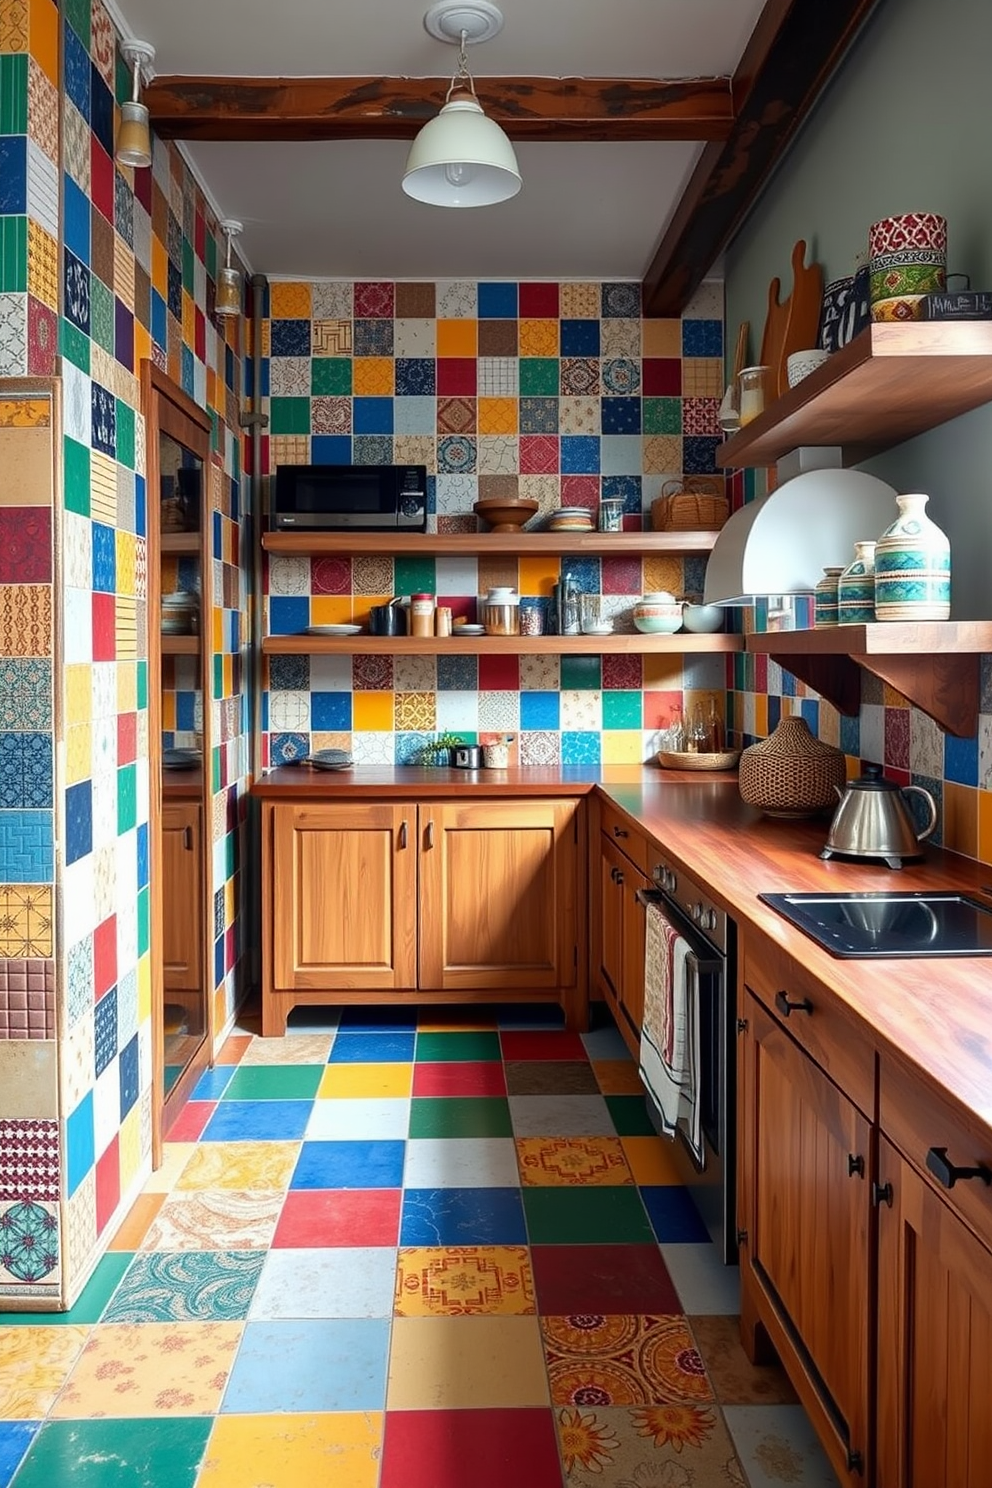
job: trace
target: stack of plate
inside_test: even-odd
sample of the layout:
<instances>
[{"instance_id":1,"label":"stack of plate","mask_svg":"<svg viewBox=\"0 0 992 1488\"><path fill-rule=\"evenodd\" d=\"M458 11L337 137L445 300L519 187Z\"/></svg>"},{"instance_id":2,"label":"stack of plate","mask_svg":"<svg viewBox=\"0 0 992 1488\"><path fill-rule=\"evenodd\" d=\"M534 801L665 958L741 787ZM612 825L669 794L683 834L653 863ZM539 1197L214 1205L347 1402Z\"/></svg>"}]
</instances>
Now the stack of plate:
<instances>
[{"instance_id":1,"label":"stack of plate","mask_svg":"<svg viewBox=\"0 0 992 1488\"><path fill-rule=\"evenodd\" d=\"M171 770L194 769L202 764L202 751L195 748L168 748L162 751L162 765L164 769Z\"/></svg>"},{"instance_id":2,"label":"stack of plate","mask_svg":"<svg viewBox=\"0 0 992 1488\"><path fill-rule=\"evenodd\" d=\"M547 525L549 531L588 531L593 530L593 516L589 509L582 507L561 507L550 514Z\"/></svg>"},{"instance_id":3,"label":"stack of plate","mask_svg":"<svg viewBox=\"0 0 992 1488\"><path fill-rule=\"evenodd\" d=\"M328 770L346 770L352 768L354 762L350 753L344 750L332 748L315 751L307 757L307 762L317 768Z\"/></svg>"}]
</instances>

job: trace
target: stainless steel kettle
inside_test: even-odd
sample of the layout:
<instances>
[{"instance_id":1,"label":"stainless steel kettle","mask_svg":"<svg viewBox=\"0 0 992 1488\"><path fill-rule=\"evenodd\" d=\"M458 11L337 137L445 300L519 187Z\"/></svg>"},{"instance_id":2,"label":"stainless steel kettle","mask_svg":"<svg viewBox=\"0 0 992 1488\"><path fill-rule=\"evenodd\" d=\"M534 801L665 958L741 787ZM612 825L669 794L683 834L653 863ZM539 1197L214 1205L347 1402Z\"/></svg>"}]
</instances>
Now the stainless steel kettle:
<instances>
[{"instance_id":1,"label":"stainless steel kettle","mask_svg":"<svg viewBox=\"0 0 992 1488\"><path fill-rule=\"evenodd\" d=\"M840 801L831 823L826 844L819 855L825 859L838 855L862 858L882 858L890 868L901 868L903 861L921 858L920 844L932 836L937 824L937 807L933 795L923 787L912 785L901 787L883 776L881 765L867 764L860 778L848 782L846 791L834 786ZM909 794L919 795L927 805L928 819L923 831L918 831L905 801Z\"/></svg>"}]
</instances>

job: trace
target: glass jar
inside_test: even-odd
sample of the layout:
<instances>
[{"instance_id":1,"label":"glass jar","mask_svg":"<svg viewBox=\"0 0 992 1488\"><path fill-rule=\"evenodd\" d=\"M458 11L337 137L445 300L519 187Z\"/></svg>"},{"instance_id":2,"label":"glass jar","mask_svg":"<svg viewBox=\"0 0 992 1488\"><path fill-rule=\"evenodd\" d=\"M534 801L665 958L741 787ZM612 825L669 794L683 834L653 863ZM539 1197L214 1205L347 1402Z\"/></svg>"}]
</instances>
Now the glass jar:
<instances>
[{"instance_id":1,"label":"glass jar","mask_svg":"<svg viewBox=\"0 0 992 1488\"><path fill-rule=\"evenodd\" d=\"M622 530L624 505L623 500L618 498L609 498L599 501L597 528L602 532L618 532Z\"/></svg>"},{"instance_id":2,"label":"glass jar","mask_svg":"<svg viewBox=\"0 0 992 1488\"><path fill-rule=\"evenodd\" d=\"M743 427L761 414L765 409L768 367L761 365L741 369L739 376L739 426Z\"/></svg>"},{"instance_id":3,"label":"glass jar","mask_svg":"<svg viewBox=\"0 0 992 1488\"><path fill-rule=\"evenodd\" d=\"M521 597L519 604L519 634L529 636L538 636L544 634L544 607L540 599L536 597Z\"/></svg>"},{"instance_id":4,"label":"glass jar","mask_svg":"<svg viewBox=\"0 0 992 1488\"><path fill-rule=\"evenodd\" d=\"M490 589L481 606L481 619L487 635L516 635L520 633L519 596L512 587L495 587Z\"/></svg>"},{"instance_id":5,"label":"glass jar","mask_svg":"<svg viewBox=\"0 0 992 1488\"><path fill-rule=\"evenodd\" d=\"M411 634L415 637L428 637L433 635L434 627L434 597L428 593L411 594L410 611L410 620Z\"/></svg>"}]
</instances>

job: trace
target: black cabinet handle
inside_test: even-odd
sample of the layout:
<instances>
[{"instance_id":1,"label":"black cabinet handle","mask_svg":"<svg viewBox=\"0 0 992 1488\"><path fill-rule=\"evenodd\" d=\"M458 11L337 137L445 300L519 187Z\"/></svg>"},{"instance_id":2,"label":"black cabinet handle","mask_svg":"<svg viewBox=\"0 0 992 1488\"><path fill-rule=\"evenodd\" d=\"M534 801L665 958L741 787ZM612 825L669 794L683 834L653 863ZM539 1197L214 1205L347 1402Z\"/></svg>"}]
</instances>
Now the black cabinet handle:
<instances>
[{"instance_id":1,"label":"black cabinet handle","mask_svg":"<svg viewBox=\"0 0 992 1488\"><path fill-rule=\"evenodd\" d=\"M946 1147L933 1147L928 1150L926 1161L927 1168L937 1179L942 1186L948 1189L953 1188L958 1180L968 1180L979 1177L987 1187L992 1181L992 1169L981 1163L971 1167L956 1166L948 1160Z\"/></svg>"},{"instance_id":2,"label":"black cabinet handle","mask_svg":"<svg viewBox=\"0 0 992 1488\"><path fill-rule=\"evenodd\" d=\"M865 1170L865 1161L863 1155L848 1154L848 1175L863 1177Z\"/></svg>"},{"instance_id":3,"label":"black cabinet handle","mask_svg":"<svg viewBox=\"0 0 992 1488\"><path fill-rule=\"evenodd\" d=\"M404 850L407 846L407 823L405 819L401 823L398 836L398 847Z\"/></svg>"},{"instance_id":4,"label":"black cabinet handle","mask_svg":"<svg viewBox=\"0 0 992 1488\"><path fill-rule=\"evenodd\" d=\"M622 885L624 882L624 876L623 871L619 869L614 869L616 876L615 881L618 885Z\"/></svg>"},{"instance_id":5,"label":"black cabinet handle","mask_svg":"<svg viewBox=\"0 0 992 1488\"><path fill-rule=\"evenodd\" d=\"M434 824L433 820L428 820L425 830L425 847L429 850L434 848Z\"/></svg>"},{"instance_id":6,"label":"black cabinet handle","mask_svg":"<svg viewBox=\"0 0 992 1488\"><path fill-rule=\"evenodd\" d=\"M628 830L622 828L617 825L613 825L613 833L616 838L627 838L629 834Z\"/></svg>"},{"instance_id":7,"label":"black cabinet handle","mask_svg":"<svg viewBox=\"0 0 992 1488\"><path fill-rule=\"evenodd\" d=\"M894 1200L894 1191L891 1183L881 1184L876 1182L872 1184L871 1193L872 1204L876 1207L880 1207L883 1203L892 1208Z\"/></svg>"},{"instance_id":8,"label":"black cabinet handle","mask_svg":"<svg viewBox=\"0 0 992 1488\"><path fill-rule=\"evenodd\" d=\"M813 1003L807 998L791 1000L783 989L775 993L774 1001L777 1009L783 1017L787 1018L794 1012L800 1012L808 1014L813 1014Z\"/></svg>"}]
</instances>

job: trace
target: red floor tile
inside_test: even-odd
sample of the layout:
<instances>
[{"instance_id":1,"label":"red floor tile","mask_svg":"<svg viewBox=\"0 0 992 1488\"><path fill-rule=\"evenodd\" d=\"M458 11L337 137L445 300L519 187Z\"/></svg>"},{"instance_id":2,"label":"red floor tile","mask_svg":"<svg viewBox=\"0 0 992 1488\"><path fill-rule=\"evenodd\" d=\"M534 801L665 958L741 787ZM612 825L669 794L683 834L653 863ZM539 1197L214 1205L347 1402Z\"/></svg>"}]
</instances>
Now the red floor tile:
<instances>
[{"instance_id":1,"label":"red floor tile","mask_svg":"<svg viewBox=\"0 0 992 1488\"><path fill-rule=\"evenodd\" d=\"M552 1411L543 1409L472 1410L388 1411L386 1418L380 1488L512 1488L561 1488L562 1476Z\"/></svg>"},{"instance_id":2,"label":"red floor tile","mask_svg":"<svg viewBox=\"0 0 992 1488\"><path fill-rule=\"evenodd\" d=\"M418 1063L414 1068L413 1095L417 1097L446 1097L506 1096L506 1084L503 1066L500 1062L467 1061L458 1062Z\"/></svg>"},{"instance_id":3,"label":"red floor tile","mask_svg":"<svg viewBox=\"0 0 992 1488\"><path fill-rule=\"evenodd\" d=\"M508 1061L521 1060L588 1060L588 1055L580 1036L575 1033L551 1030L521 1031L507 1030L500 1033L501 1046L503 1059Z\"/></svg>"},{"instance_id":4,"label":"red floor tile","mask_svg":"<svg viewBox=\"0 0 992 1488\"><path fill-rule=\"evenodd\" d=\"M577 1314L679 1314L682 1308L662 1257L655 1246L646 1244L604 1245L539 1245L532 1246L531 1253L538 1312L544 1316L567 1316Z\"/></svg>"},{"instance_id":5,"label":"red floor tile","mask_svg":"<svg viewBox=\"0 0 992 1488\"><path fill-rule=\"evenodd\" d=\"M169 1128L167 1138L171 1142L193 1142L199 1139L206 1125L216 1108L216 1101L189 1101Z\"/></svg>"},{"instance_id":6,"label":"red floor tile","mask_svg":"<svg viewBox=\"0 0 992 1488\"><path fill-rule=\"evenodd\" d=\"M298 1248L395 1246L398 1242L401 1201L401 1190L292 1190L287 1194L272 1243L274 1248Z\"/></svg>"},{"instance_id":7,"label":"red floor tile","mask_svg":"<svg viewBox=\"0 0 992 1488\"><path fill-rule=\"evenodd\" d=\"M238 1064L252 1041L252 1035L229 1035L216 1057L215 1063L225 1065Z\"/></svg>"}]
</instances>

